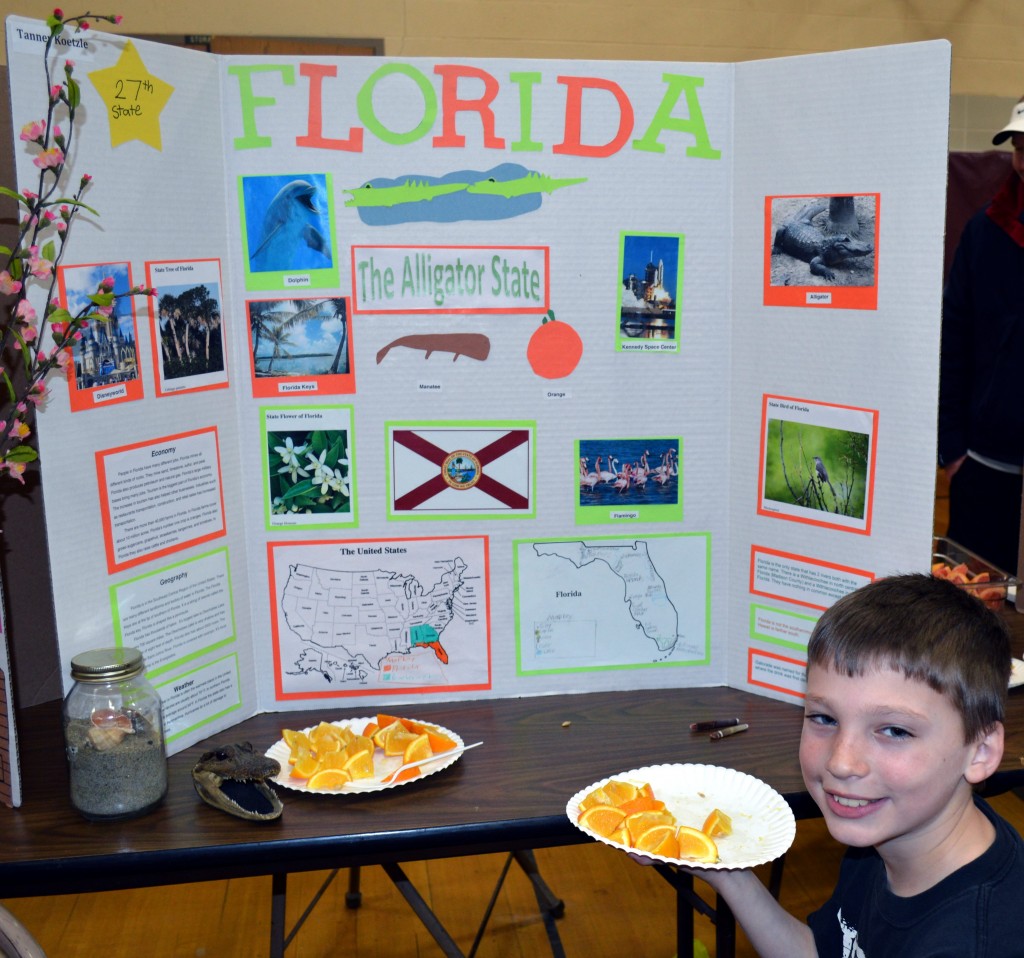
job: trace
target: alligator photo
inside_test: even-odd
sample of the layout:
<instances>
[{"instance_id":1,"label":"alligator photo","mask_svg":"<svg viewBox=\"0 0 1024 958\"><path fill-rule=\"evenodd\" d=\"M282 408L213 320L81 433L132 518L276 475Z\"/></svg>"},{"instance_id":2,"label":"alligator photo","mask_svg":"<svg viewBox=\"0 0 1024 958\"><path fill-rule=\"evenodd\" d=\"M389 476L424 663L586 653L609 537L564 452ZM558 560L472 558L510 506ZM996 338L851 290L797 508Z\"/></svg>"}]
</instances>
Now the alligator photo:
<instances>
[{"instance_id":1,"label":"alligator photo","mask_svg":"<svg viewBox=\"0 0 1024 958\"><path fill-rule=\"evenodd\" d=\"M835 273L831 267L844 265L848 260L869 255L874 252L872 244L861 240L851 234L849 219L834 233L815 225L815 218L830 208L846 208L839 204L830 203L830 198L821 198L805 206L791 219L776 229L772 248L773 252L782 252L808 263L811 273L831 281L835 279ZM833 200L852 199L848 198L832 198Z\"/></svg>"},{"instance_id":2,"label":"alligator photo","mask_svg":"<svg viewBox=\"0 0 1024 958\"><path fill-rule=\"evenodd\" d=\"M267 821L277 819L284 809L281 799L267 781L280 773L281 768L278 762L256 752L249 742L225 745L204 753L191 771L195 789L204 802L228 814L248 820Z\"/></svg>"}]
</instances>

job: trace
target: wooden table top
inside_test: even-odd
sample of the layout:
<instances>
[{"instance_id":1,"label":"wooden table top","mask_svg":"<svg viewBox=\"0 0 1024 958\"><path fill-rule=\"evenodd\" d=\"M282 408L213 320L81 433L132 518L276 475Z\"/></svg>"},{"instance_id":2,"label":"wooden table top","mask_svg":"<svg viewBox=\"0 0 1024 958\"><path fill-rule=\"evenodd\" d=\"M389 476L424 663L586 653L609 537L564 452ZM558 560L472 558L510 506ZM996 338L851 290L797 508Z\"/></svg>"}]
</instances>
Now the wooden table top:
<instances>
[{"instance_id":1,"label":"wooden table top","mask_svg":"<svg viewBox=\"0 0 1024 958\"><path fill-rule=\"evenodd\" d=\"M384 793L318 796L281 789L286 810L275 823L253 823L234 818L205 805L194 791L190 771L202 751L231 742L249 741L264 751L280 738L282 727L303 728L321 721L373 713L351 702L305 712L263 713L170 758L169 795L158 809L136 820L98 824L81 819L70 804L57 701L22 711L18 719L24 801L19 809L0 808L0 898L84 891L446 857L590 841L565 816L566 801L580 789L612 774L660 763L707 763L739 769L767 782L788 800L798 818L818 813L804 790L797 754L802 708L726 687L563 695L410 705L396 711L452 728L467 741L484 741L443 772ZM987 790L994 793L1024 784L1024 692L1010 692L1005 755ZM689 731L689 722L729 716L750 724L749 731L719 741ZM1024 647L1023 620L1014 643Z\"/></svg>"}]
</instances>

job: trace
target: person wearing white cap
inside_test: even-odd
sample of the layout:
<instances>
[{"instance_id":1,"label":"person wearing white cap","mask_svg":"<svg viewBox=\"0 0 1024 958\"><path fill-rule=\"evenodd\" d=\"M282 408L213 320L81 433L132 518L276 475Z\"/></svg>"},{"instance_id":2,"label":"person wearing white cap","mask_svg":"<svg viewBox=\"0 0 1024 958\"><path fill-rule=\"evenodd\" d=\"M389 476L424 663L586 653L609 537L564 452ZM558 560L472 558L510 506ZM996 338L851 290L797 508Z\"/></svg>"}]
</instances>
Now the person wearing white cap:
<instances>
[{"instance_id":1,"label":"person wearing white cap","mask_svg":"<svg viewBox=\"0 0 1024 958\"><path fill-rule=\"evenodd\" d=\"M993 136L993 145L1012 141L1012 170L993 200L969 220L958 245L943 297L942 344L939 413L939 461L950 481L950 514L949 537L1005 571L1017 573L1024 458L1024 206L1024 96L1012 109L1008 124Z\"/></svg>"}]
</instances>

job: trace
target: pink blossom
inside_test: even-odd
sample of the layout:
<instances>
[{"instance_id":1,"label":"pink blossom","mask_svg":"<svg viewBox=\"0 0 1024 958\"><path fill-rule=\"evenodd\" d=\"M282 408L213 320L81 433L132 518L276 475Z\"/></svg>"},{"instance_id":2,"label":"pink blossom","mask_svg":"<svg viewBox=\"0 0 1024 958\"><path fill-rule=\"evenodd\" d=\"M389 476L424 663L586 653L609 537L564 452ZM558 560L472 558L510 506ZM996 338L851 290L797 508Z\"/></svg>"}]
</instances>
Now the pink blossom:
<instances>
[{"instance_id":1,"label":"pink blossom","mask_svg":"<svg viewBox=\"0 0 1024 958\"><path fill-rule=\"evenodd\" d=\"M37 317L36 311L27 299L21 299L15 311L16 317L23 323L28 324L33 323Z\"/></svg>"},{"instance_id":2,"label":"pink blossom","mask_svg":"<svg viewBox=\"0 0 1024 958\"><path fill-rule=\"evenodd\" d=\"M56 101L60 99L63 91L63 86L59 84L54 84L56 85L51 86L50 92L50 96L51 100Z\"/></svg>"},{"instance_id":3,"label":"pink blossom","mask_svg":"<svg viewBox=\"0 0 1024 958\"><path fill-rule=\"evenodd\" d=\"M41 141L45 134L46 130L46 122L44 118L40 120L33 121L24 125L20 133L20 139L24 141Z\"/></svg>"},{"instance_id":4,"label":"pink blossom","mask_svg":"<svg viewBox=\"0 0 1024 958\"><path fill-rule=\"evenodd\" d=\"M66 375L73 366L72 355L71 350L63 347L57 347L54 351L55 355L50 356L55 359L58 366Z\"/></svg>"},{"instance_id":5,"label":"pink blossom","mask_svg":"<svg viewBox=\"0 0 1024 958\"><path fill-rule=\"evenodd\" d=\"M28 260L27 267L33 276L39 279L46 279L52 274L53 262L39 256L38 251L38 246L33 245L29 248L30 256Z\"/></svg>"},{"instance_id":6,"label":"pink blossom","mask_svg":"<svg viewBox=\"0 0 1024 958\"><path fill-rule=\"evenodd\" d=\"M89 28L89 23L85 20L81 21L79 29L84 30L90 29Z\"/></svg>"},{"instance_id":7,"label":"pink blossom","mask_svg":"<svg viewBox=\"0 0 1024 958\"><path fill-rule=\"evenodd\" d=\"M59 7L54 9L53 14L54 18L58 20L62 20L64 16L63 10Z\"/></svg>"},{"instance_id":8,"label":"pink blossom","mask_svg":"<svg viewBox=\"0 0 1024 958\"><path fill-rule=\"evenodd\" d=\"M108 276L103 278L99 284L101 288L106 288L108 291L113 289L115 281L112 276Z\"/></svg>"},{"instance_id":9,"label":"pink blossom","mask_svg":"<svg viewBox=\"0 0 1024 958\"><path fill-rule=\"evenodd\" d=\"M36 405L43 401L46 395L46 387L40 383L35 383L26 398L31 404Z\"/></svg>"},{"instance_id":10,"label":"pink blossom","mask_svg":"<svg viewBox=\"0 0 1024 958\"><path fill-rule=\"evenodd\" d=\"M6 469L13 478L24 484L24 480L22 477L25 471L26 464L22 462L1 462L0 467Z\"/></svg>"},{"instance_id":11,"label":"pink blossom","mask_svg":"<svg viewBox=\"0 0 1024 958\"><path fill-rule=\"evenodd\" d=\"M41 169L52 169L62 165L65 161L65 157L63 151L59 147L55 146L47 150L42 151L38 156L34 158L33 163Z\"/></svg>"},{"instance_id":12,"label":"pink blossom","mask_svg":"<svg viewBox=\"0 0 1024 958\"><path fill-rule=\"evenodd\" d=\"M9 272L5 270L0 272L0 294L5 295L9 295L17 293L22 289L22 282L12 279Z\"/></svg>"},{"instance_id":13,"label":"pink blossom","mask_svg":"<svg viewBox=\"0 0 1024 958\"><path fill-rule=\"evenodd\" d=\"M55 227L58 233L63 234L67 229L67 223L63 221L59 221Z\"/></svg>"},{"instance_id":14,"label":"pink blossom","mask_svg":"<svg viewBox=\"0 0 1024 958\"><path fill-rule=\"evenodd\" d=\"M22 339L27 343L33 342L37 337L37 330L32 326L27 326L21 330Z\"/></svg>"},{"instance_id":15,"label":"pink blossom","mask_svg":"<svg viewBox=\"0 0 1024 958\"><path fill-rule=\"evenodd\" d=\"M22 194L26 199L30 201L35 200L39 198L39 194L36 193L28 189L23 189Z\"/></svg>"},{"instance_id":16,"label":"pink blossom","mask_svg":"<svg viewBox=\"0 0 1024 958\"><path fill-rule=\"evenodd\" d=\"M66 74L71 74L74 68L75 64L73 60L67 59L65 62L64 69ZM82 24L82 29L87 28L87 24Z\"/></svg>"},{"instance_id":17,"label":"pink blossom","mask_svg":"<svg viewBox=\"0 0 1024 958\"><path fill-rule=\"evenodd\" d=\"M84 186L91 182L93 178L91 174L86 173L81 176L81 186L85 187Z\"/></svg>"},{"instance_id":18,"label":"pink blossom","mask_svg":"<svg viewBox=\"0 0 1024 958\"><path fill-rule=\"evenodd\" d=\"M11 438L22 439L29 435L31 431L27 424L23 421L17 420L12 426L8 434Z\"/></svg>"},{"instance_id":19,"label":"pink blossom","mask_svg":"<svg viewBox=\"0 0 1024 958\"><path fill-rule=\"evenodd\" d=\"M121 14L115 14L113 18L114 24L120 24L123 18Z\"/></svg>"}]
</instances>

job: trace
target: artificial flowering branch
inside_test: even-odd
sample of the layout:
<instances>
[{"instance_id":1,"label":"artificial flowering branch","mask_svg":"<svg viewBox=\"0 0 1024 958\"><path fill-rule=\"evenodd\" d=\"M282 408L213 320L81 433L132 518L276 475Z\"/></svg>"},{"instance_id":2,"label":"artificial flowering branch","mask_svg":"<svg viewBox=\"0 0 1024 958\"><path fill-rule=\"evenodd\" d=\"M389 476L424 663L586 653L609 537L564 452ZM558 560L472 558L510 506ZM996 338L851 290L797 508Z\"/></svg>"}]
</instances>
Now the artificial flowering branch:
<instances>
[{"instance_id":1,"label":"artificial flowering branch","mask_svg":"<svg viewBox=\"0 0 1024 958\"><path fill-rule=\"evenodd\" d=\"M43 117L24 124L19 137L34 153L33 164L39 169L36 189L19 192L0 186L0 193L19 203L17 239L13 249L0 245L0 264L7 257L0 271L0 480L13 478L23 483L26 464L38 458L38 452L25 441L31 436L30 414L47 396L47 381L52 374L73 375L73 346L90 322L109 323L117 299L138 295L155 295L155 290L137 286L124 293L114 293L114 279L103 278L85 306L73 315L58 301L57 275L74 225L83 210L94 216L100 215L82 199L93 178L83 173L68 196L65 175L70 163L81 92L74 74L74 61L51 57L53 46L67 27L77 32L89 29L89 19L119 24L122 16L86 14L66 18L58 7L46 21L49 31L42 59L44 69L47 107ZM30 292L43 297L41 317L30 299Z\"/></svg>"}]
</instances>

